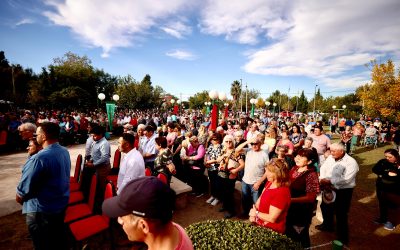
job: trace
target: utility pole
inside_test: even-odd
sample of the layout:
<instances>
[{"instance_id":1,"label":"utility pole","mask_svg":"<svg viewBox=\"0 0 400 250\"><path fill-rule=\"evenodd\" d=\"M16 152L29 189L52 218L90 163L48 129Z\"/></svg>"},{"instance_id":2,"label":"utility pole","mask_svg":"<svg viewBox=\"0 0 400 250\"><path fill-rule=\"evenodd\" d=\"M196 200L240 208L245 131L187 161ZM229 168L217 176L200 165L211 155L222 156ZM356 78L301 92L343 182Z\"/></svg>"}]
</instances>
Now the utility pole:
<instances>
[{"instance_id":1,"label":"utility pole","mask_svg":"<svg viewBox=\"0 0 400 250\"><path fill-rule=\"evenodd\" d=\"M241 114L243 112L242 101L243 101L242 94L242 79L240 79L240 106Z\"/></svg>"},{"instance_id":2,"label":"utility pole","mask_svg":"<svg viewBox=\"0 0 400 250\"><path fill-rule=\"evenodd\" d=\"M316 89L318 86L316 83L315 88L314 97L313 112L313 116L315 119L315 112L316 98Z\"/></svg>"},{"instance_id":3,"label":"utility pole","mask_svg":"<svg viewBox=\"0 0 400 250\"><path fill-rule=\"evenodd\" d=\"M14 74L14 67L12 64L12 80L13 90L14 102L16 102L16 91L15 87Z\"/></svg>"},{"instance_id":4,"label":"utility pole","mask_svg":"<svg viewBox=\"0 0 400 250\"><path fill-rule=\"evenodd\" d=\"M246 97L245 95L246 99L245 102L246 100L245 106L246 104L246 116L248 113L248 108L247 103L248 95L247 82L246 85Z\"/></svg>"}]
</instances>

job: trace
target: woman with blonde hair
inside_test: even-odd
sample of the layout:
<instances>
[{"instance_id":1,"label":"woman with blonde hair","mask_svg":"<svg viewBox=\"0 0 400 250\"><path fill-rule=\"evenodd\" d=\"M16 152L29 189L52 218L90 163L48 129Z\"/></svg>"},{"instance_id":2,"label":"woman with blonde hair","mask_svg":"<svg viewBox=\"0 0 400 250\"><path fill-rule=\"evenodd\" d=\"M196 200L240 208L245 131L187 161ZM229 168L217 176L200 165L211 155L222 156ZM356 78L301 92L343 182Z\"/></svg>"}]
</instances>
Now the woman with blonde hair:
<instances>
[{"instance_id":1,"label":"woman with blonde hair","mask_svg":"<svg viewBox=\"0 0 400 250\"><path fill-rule=\"evenodd\" d=\"M289 186L289 170L286 163L282 160L278 159L272 159L265 167L265 169L268 181L260 197L249 213L249 221L256 224L273 230L283 234L285 231L286 218L290 203L291 198Z\"/></svg>"},{"instance_id":2,"label":"woman with blonde hair","mask_svg":"<svg viewBox=\"0 0 400 250\"><path fill-rule=\"evenodd\" d=\"M221 212L226 211L224 218L230 218L235 215L234 196L235 184L237 176L240 170L244 168L245 164L244 159L244 155L240 152L235 153L235 141L233 135L226 135L223 140L223 147L222 155L216 161L220 163L218 170L218 181L220 189L219 196L223 204L222 208L219 211Z\"/></svg>"},{"instance_id":3,"label":"woman with blonde hair","mask_svg":"<svg viewBox=\"0 0 400 250\"><path fill-rule=\"evenodd\" d=\"M270 155L270 158L272 158L272 155L275 149L275 147L277 140L277 132L276 128L272 127L270 127L266 129L265 136L264 144L267 144L268 146L269 151Z\"/></svg>"},{"instance_id":4,"label":"woman with blonde hair","mask_svg":"<svg viewBox=\"0 0 400 250\"><path fill-rule=\"evenodd\" d=\"M201 124L198 130L198 137L197 135L200 144L204 145L205 147L208 145L206 145L208 137L208 135L206 127L202 124L202 126Z\"/></svg>"}]
</instances>

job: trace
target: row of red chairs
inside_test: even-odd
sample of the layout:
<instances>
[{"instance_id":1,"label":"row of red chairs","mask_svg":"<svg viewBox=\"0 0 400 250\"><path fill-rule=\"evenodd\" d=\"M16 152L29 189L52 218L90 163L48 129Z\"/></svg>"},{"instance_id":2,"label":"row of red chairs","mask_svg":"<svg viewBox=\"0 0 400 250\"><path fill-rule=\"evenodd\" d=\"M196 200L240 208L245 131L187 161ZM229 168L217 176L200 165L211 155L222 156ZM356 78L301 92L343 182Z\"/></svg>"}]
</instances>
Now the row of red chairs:
<instances>
[{"instance_id":1,"label":"row of red chairs","mask_svg":"<svg viewBox=\"0 0 400 250\"><path fill-rule=\"evenodd\" d=\"M82 175L82 155L79 154L76 161L74 175L70 177L70 195L69 204L66 210L66 214L64 220L65 224L69 224L69 228L76 242L79 244L84 240L88 238L104 231L110 228L110 236L112 239L112 234L110 224L110 219L104 215L95 215L93 212L96 194L97 180L96 174L91 177L90 186L87 203L83 203L84 199L84 195L81 189ZM104 200L113 196L113 188L112 183L107 183L104 196ZM113 168L119 168L121 154L119 150L117 149L114 157ZM115 184L117 178L115 178Z\"/></svg>"},{"instance_id":2,"label":"row of red chairs","mask_svg":"<svg viewBox=\"0 0 400 250\"><path fill-rule=\"evenodd\" d=\"M94 235L104 231L109 228L110 220L106 215L94 215L93 211L96 193L97 180L96 175L91 176L89 195L87 203L83 203L84 197L83 192L80 190L82 178L82 155L79 154L76 161L74 175L70 177L70 194L69 205L67 208L64 222L68 224L72 234L78 243ZM115 151L111 173L107 178L108 183L105 190L104 199L107 199L113 196L118 176L118 172L121 159L121 153L118 149ZM167 184L168 180L167 176L161 172L157 177L162 181ZM150 169L146 168L145 173L146 176L151 176L152 174ZM110 237L112 237L112 233L110 231Z\"/></svg>"}]
</instances>

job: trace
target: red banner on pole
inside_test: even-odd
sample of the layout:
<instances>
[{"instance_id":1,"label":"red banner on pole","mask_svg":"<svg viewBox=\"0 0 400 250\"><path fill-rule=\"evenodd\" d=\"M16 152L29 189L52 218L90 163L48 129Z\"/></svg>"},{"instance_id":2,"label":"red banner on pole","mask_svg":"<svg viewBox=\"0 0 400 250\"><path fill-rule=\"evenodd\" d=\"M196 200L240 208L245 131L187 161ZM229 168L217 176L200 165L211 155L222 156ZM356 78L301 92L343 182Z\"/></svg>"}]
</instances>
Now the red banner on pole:
<instances>
[{"instance_id":1,"label":"red banner on pole","mask_svg":"<svg viewBox=\"0 0 400 250\"><path fill-rule=\"evenodd\" d=\"M218 109L216 104L214 104L212 109L211 124L211 128L212 130L216 130L218 119Z\"/></svg>"}]
</instances>

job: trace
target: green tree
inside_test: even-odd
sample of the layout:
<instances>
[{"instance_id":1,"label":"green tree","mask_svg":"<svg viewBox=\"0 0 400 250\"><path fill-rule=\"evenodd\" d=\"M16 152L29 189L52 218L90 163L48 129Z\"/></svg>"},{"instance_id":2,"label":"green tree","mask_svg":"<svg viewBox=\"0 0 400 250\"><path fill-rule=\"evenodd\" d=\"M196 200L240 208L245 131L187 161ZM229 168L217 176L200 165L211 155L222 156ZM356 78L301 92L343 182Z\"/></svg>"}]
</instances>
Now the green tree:
<instances>
[{"instance_id":1,"label":"green tree","mask_svg":"<svg viewBox=\"0 0 400 250\"><path fill-rule=\"evenodd\" d=\"M308 110L310 111L314 111L314 98L315 100L315 110L316 112L321 111L319 112L329 111L327 110L322 110L323 108L323 103L324 99L322 95L321 96L320 88L318 88L316 93L314 97L309 101Z\"/></svg>"},{"instance_id":2,"label":"green tree","mask_svg":"<svg viewBox=\"0 0 400 250\"><path fill-rule=\"evenodd\" d=\"M200 109L204 107L204 103L207 101L209 101L209 98L208 91L204 90L201 92L196 93L194 96L189 97L189 107L192 109Z\"/></svg>"},{"instance_id":3,"label":"green tree","mask_svg":"<svg viewBox=\"0 0 400 250\"><path fill-rule=\"evenodd\" d=\"M308 105L308 101L304 93L304 90L303 90L300 95L298 101L298 111L302 112L303 113L307 113Z\"/></svg>"},{"instance_id":4,"label":"green tree","mask_svg":"<svg viewBox=\"0 0 400 250\"><path fill-rule=\"evenodd\" d=\"M230 93L233 98L233 109L235 112L238 106L239 106L238 102L242 92L242 87L239 81L236 80L232 82L231 86Z\"/></svg>"}]
</instances>

